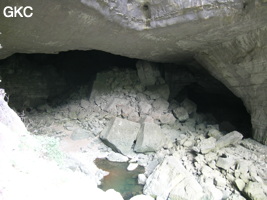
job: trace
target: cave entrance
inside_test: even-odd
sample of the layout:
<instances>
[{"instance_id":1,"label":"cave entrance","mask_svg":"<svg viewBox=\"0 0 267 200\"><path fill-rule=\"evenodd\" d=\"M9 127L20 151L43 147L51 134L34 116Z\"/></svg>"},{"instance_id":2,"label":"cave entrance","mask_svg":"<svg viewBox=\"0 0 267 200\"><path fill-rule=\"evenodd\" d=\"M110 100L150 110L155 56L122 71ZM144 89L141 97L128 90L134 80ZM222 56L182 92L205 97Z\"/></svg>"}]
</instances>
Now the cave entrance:
<instances>
[{"instance_id":1,"label":"cave entrance","mask_svg":"<svg viewBox=\"0 0 267 200\"><path fill-rule=\"evenodd\" d=\"M0 61L0 70L2 82L0 87L5 88L6 92L9 96L9 104L19 112L28 111L42 104L56 104L63 101L76 90L80 87L86 85L89 97L92 85L98 72L109 69L117 66L118 70L127 68L135 70L137 60L107 53L93 50L91 51L76 51L62 52L58 54L16 54L6 59ZM170 88L170 100L174 99L180 102L187 97L197 104L197 111L201 113L210 114L212 120L220 125L220 130L227 132L235 130L239 131L246 137L251 137L251 127L250 116L246 110L242 101L220 82L213 77L201 66L196 61L192 60L188 62L177 64L156 64L160 69L162 75Z\"/></svg>"}]
</instances>

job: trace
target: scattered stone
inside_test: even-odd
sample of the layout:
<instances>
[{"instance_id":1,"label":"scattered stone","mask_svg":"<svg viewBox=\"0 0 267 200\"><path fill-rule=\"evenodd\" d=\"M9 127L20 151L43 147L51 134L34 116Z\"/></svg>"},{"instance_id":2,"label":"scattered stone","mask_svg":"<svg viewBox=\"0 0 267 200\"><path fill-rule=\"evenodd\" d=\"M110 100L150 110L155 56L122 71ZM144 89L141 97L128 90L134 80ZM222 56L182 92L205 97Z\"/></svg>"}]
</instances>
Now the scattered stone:
<instances>
[{"instance_id":1,"label":"scattered stone","mask_svg":"<svg viewBox=\"0 0 267 200\"><path fill-rule=\"evenodd\" d=\"M165 138L164 134L162 134L160 126L156 125L158 124L150 123L143 123L141 127L140 131L137 136L136 145L135 143L134 151L139 152L151 152L159 150L164 144L165 142Z\"/></svg>"},{"instance_id":2,"label":"scattered stone","mask_svg":"<svg viewBox=\"0 0 267 200\"><path fill-rule=\"evenodd\" d=\"M243 191L244 191L245 195L249 198L247 199L254 200L266 200L267 198L267 197L264 193L263 189L260 183L255 182L251 182L251 180L245 187Z\"/></svg>"},{"instance_id":3,"label":"scattered stone","mask_svg":"<svg viewBox=\"0 0 267 200\"><path fill-rule=\"evenodd\" d=\"M138 113L137 112L133 112L128 116L128 120L135 122L139 122L140 121L140 117Z\"/></svg>"},{"instance_id":4,"label":"scattered stone","mask_svg":"<svg viewBox=\"0 0 267 200\"><path fill-rule=\"evenodd\" d=\"M155 84L157 80L160 76L160 72L155 64L152 63L147 61L139 60L136 64L137 71L138 75L139 78L141 83L145 86L155 85Z\"/></svg>"},{"instance_id":5,"label":"scattered stone","mask_svg":"<svg viewBox=\"0 0 267 200\"><path fill-rule=\"evenodd\" d=\"M115 162L127 162L129 160L128 157L123 155L119 153L117 153L113 151L111 151L107 156L106 158L110 161Z\"/></svg>"},{"instance_id":6,"label":"scattered stone","mask_svg":"<svg viewBox=\"0 0 267 200\"><path fill-rule=\"evenodd\" d=\"M120 193L116 191L113 189L109 189L105 192L105 196L108 197L105 199L120 200L124 200Z\"/></svg>"},{"instance_id":7,"label":"scattered stone","mask_svg":"<svg viewBox=\"0 0 267 200\"><path fill-rule=\"evenodd\" d=\"M174 116L181 122L186 121L189 117L188 113L186 109L182 107L178 107L174 109L173 112Z\"/></svg>"},{"instance_id":8,"label":"scattered stone","mask_svg":"<svg viewBox=\"0 0 267 200\"><path fill-rule=\"evenodd\" d=\"M128 171L133 171L134 170L138 167L138 163L130 163L127 168Z\"/></svg>"},{"instance_id":9,"label":"scattered stone","mask_svg":"<svg viewBox=\"0 0 267 200\"><path fill-rule=\"evenodd\" d=\"M162 114L159 119L162 124L167 124L171 125L175 123L176 119L173 115L172 113L165 113L167 114Z\"/></svg>"},{"instance_id":10,"label":"scattered stone","mask_svg":"<svg viewBox=\"0 0 267 200\"><path fill-rule=\"evenodd\" d=\"M103 141L107 143L111 148L125 155L132 153L132 145L133 145L135 140L136 140L137 135L140 128L140 124L138 123L132 122L125 119L117 118L117 117L110 121L110 122L102 132L101 131L100 137Z\"/></svg>"},{"instance_id":11,"label":"scattered stone","mask_svg":"<svg viewBox=\"0 0 267 200\"><path fill-rule=\"evenodd\" d=\"M110 113L111 114L116 115L120 114L120 112L121 110L116 107L118 107L125 106L129 104L129 101L125 99L118 98L114 98L113 100L112 98L104 109L106 111Z\"/></svg>"},{"instance_id":12,"label":"scattered stone","mask_svg":"<svg viewBox=\"0 0 267 200\"><path fill-rule=\"evenodd\" d=\"M216 178L215 176L214 182L216 186L221 187L222 187L222 188L226 186L227 182L226 179L219 176L217 176Z\"/></svg>"},{"instance_id":13,"label":"scattered stone","mask_svg":"<svg viewBox=\"0 0 267 200\"><path fill-rule=\"evenodd\" d=\"M208 135L209 137L213 137L217 140L219 140L223 135L221 132L216 129L213 128L208 131Z\"/></svg>"},{"instance_id":14,"label":"scattered stone","mask_svg":"<svg viewBox=\"0 0 267 200\"><path fill-rule=\"evenodd\" d=\"M216 143L216 148L219 149L227 146L236 144L242 140L243 136L242 134L236 131L232 131L234 132L231 132L225 135L219 139Z\"/></svg>"},{"instance_id":15,"label":"scattered stone","mask_svg":"<svg viewBox=\"0 0 267 200\"><path fill-rule=\"evenodd\" d=\"M235 160L231 157L224 158L220 157L219 157L216 163L216 166L225 170L228 171L230 168L231 167L235 164Z\"/></svg>"},{"instance_id":16,"label":"scattered stone","mask_svg":"<svg viewBox=\"0 0 267 200\"><path fill-rule=\"evenodd\" d=\"M91 108L89 107L91 106L89 101L87 100L82 99L80 103L80 106L85 109Z\"/></svg>"},{"instance_id":17,"label":"scattered stone","mask_svg":"<svg viewBox=\"0 0 267 200\"><path fill-rule=\"evenodd\" d=\"M215 149L216 139L212 137L210 137L210 138L202 140L201 141L197 146L197 147L200 151L202 154L206 154Z\"/></svg>"},{"instance_id":18,"label":"scattered stone","mask_svg":"<svg viewBox=\"0 0 267 200\"><path fill-rule=\"evenodd\" d=\"M141 194L142 195L137 195L131 198L130 200L154 200L154 198L150 196Z\"/></svg>"},{"instance_id":19,"label":"scattered stone","mask_svg":"<svg viewBox=\"0 0 267 200\"><path fill-rule=\"evenodd\" d=\"M156 99L153 103L152 105L154 110L158 111L156 112L162 112L160 113L166 112L168 111L169 103L169 102L162 98L158 98L160 99Z\"/></svg>"},{"instance_id":20,"label":"scattered stone","mask_svg":"<svg viewBox=\"0 0 267 200\"><path fill-rule=\"evenodd\" d=\"M146 174L139 174L138 177L138 184L143 185L145 185L147 178L145 175Z\"/></svg>"},{"instance_id":21,"label":"scattered stone","mask_svg":"<svg viewBox=\"0 0 267 200\"><path fill-rule=\"evenodd\" d=\"M237 179L236 178L235 183L239 191L242 192L245 187L246 183L241 179Z\"/></svg>"},{"instance_id":22,"label":"scattered stone","mask_svg":"<svg viewBox=\"0 0 267 200\"><path fill-rule=\"evenodd\" d=\"M147 103L148 102L141 101L141 103L140 101L138 105L140 113L143 114L149 114L151 112L152 108L151 104Z\"/></svg>"},{"instance_id":23,"label":"scattered stone","mask_svg":"<svg viewBox=\"0 0 267 200\"><path fill-rule=\"evenodd\" d=\"M93 137L92 133L89 131L82 129L76 129L76 131L75 129L71 135L71 139L74 140L78 140L87 139Z\"/></svg>"},{"instance_id":24,"label":"scattered stone","mask_svg":"<svg viewBox=\"0 0 267 200\"><path fill-rule=\"evenodd\" d=\"M185 108L187 110L188 114L190 114L195 113L197 109L197 105L192 101L187 98L181 103L181 106Z\"/></svg>"},{"instance_id":25,"label":"scattered stone","mask_svg":"<svg viewBox=\"0 0 267 200\"><path fill-rule=\"evenodd\" d=\"M160 197L163 199L167 199L168 197L171 199L193 199L191 200L201 199L203 196L203 192L201 187L192 175L185 169L181 163L179 158L174 156L167 156L164 160L154 171L148 178L145 185L144 190L144 194Z\"/></svg>"}]
</instances>

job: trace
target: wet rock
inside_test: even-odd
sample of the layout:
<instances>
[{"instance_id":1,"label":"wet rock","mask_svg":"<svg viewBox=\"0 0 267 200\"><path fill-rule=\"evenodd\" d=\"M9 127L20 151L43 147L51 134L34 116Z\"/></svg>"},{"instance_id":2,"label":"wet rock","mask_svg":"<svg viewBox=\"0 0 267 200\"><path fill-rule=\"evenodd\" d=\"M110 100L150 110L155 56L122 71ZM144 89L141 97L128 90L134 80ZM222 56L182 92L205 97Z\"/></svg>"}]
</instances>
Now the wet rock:
<instances>
[{"instance_id":1,"label":"wet rock","mask_svg":"<svg viewBox=\"0 0 267 200\"><path fill-rule=\"evenodd\" d=\"M145 175L146 174L139 174L138 177L138 184L143 185L145 185L147 178Z\"/></svg>"},{"instance_id":2,"label":"wet rock","mask_svg":"<svg viewBox=\"0 0 267 200\"><path fill-rule=\"evenodd\" d=\"M133 171L134 170L138 167L138 163L130 163L127 168L128 171Z\"/></svg>"},{"instance_id":3,"label":"wet rock","mask_svg":"<svg viewBox=\"0 0 267 200\"><path fill-rule=\"evenodd\" d=\"M150 62L146 61L139 60L136 64L137 72L138 72L138 76L140 80L141 83L146 86L154 85L159 77L160 77L160 73L156 65Z\"/></svg>"},{"instance_id":4,"label":"wet rock","mask_svg":"<svg viewBox=\"0 0 267 200\"><path fill-rule=\"evenodd\" d=\"M243 191L244 191L245 194L248 199L253 200L266 200L267 198L267 197L264 193L263 189L260 183L255 182L251 182L251 180L245 187Z\"/></svg>"},{"instance_id":5,"label":"wet rock","mask_svg":"<svg viewBox=\"0 0 267 200\"><path fill-rule=\"evenodd\" d=\"M136 139L138 132L140 128L140 124L138 123L132 122L125 119L117 118L117 117L110 121L110 122L106 127L100 134L100 138L112 148L117 151L122 153L122 154L126 155L132 152L132 146L134 142Z\"/></svg>"},{"instance_id":6,"label":"wet rock","mask_svg":"<svg viewBox=\"0 0 267 200\"><path fill-rule=\"evenodd\" d=\"M186 121L189 117L188 113L186 109L182 107L178 107L174 109L173 108L173 113L176 118L181 122Z\"/></svg>"},{"instance_id":7,"label":"wet rock","mask_svg":"<svg viewBox=\"0 0 267 200\"><path fill-rule=\"evenodd\" d=\"M106 199L119 200L124 200L120 193L114 190L114 189L110 189L106 191L105 194Z\"/></svg>"},{"instance_id":8,"label":"wet rock","mask_svg":"<svg viewBox=\"0 0 267 200\"><path fill-rule=\"evenodd\" d=\"M111 151L107 156L106 158L110 161L115 162L127 162L129 160L128 157L125 156L119 153L118 153Z\"/></svg>"},{"instance_id":9,"label":"wet rock","mask_svg":"<svg viewBox=\"0 0 267 200\"><path fill-rule=\"evenodd\" d=\"M216 148L218 149L231 145L236 144L242 140L243 136L242 134L236 131L232 131L234 132L231 132L225 135L219 139L216 143Z\"/></svg>"},{"instance_id":10,"label":"wet rock","mask_svg":"<svg viewBox=\"0 0 267 200\"><path fill-rule=\"evenodd\" d=\"M143 123L137 137L136 142L134 149L134 151L139 152L151 152L159 150L164 144L165 142L165 137L163 133L162 134L161 129L159 125L152 123Z\"/></svg>"},{"instance_id":11,"label":"wet rock","mask_svg":"<svg viewBox=\"0 0 267 200\"><path fill-rule=\"evenodd\" d=\"M203 196L203 192L201 187L191 174L185 169L181 163L179 157L169 156L164 159L164 160L154 171L148 178L145 185L144 189L144 193L148 195L155 196L158 198L167 199L168 197L171 199L201 199Z\"/></svg>"},{"instance_id":12,"label":"wet rock","mask_svg":"<svg viewBox=\"0 0 267 200\"><path fill-rule=\"evenodd\" d=\"M141 194L142 195L137 195L131 198L130 200L154 200L154 198L150 196Z\"/></svg>"}]
</instances>

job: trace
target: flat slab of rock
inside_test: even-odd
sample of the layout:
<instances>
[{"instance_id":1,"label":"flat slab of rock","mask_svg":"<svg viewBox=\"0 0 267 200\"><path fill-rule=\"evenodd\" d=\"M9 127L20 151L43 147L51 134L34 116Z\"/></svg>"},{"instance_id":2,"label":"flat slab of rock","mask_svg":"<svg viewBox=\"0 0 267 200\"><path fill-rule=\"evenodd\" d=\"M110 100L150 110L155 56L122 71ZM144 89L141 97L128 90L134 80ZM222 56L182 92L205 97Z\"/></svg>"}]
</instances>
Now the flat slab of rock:
<instances>
[{"instance_id":1,"label":"flat slab of rock","mask_svg":"<svg viewBox=\"0 0 267 200\"><path fill-rule=\"evenodd\" d=\"M165 140L165 136L162 132L160 126L154 123L143 123L137 137L136 144L134 148L134 151L139 152L153 152L159 150L164 144Z\"/></svg>"},{"instance_id":2,"label":"flat slab of rock","mask_svg":"<svg viewBox=\"0 0 267 200\"><path fill-rule=\"evenodd\" d=\"M200 200L203 196L203 191L201 186L196 180L191 173L186 170L181 163L179 158L174 156L167 156L164 160L153 172L148 178L144 187L144 194L153 196L158 198L167 199L181 199Z\"/></svg>"},{"instance_id":3,"label":"flat slab of rock","mask_svg":"<svg viewBox=\"0 0 267 200\"><path fill-rule=\"evenodd\" d=\"M117 118L117 117L110 121L110 122L105 129L101 132L100 137L104 142L114 150L119 152L125 155L133 153L132 152L132 147L136 138L140 128L140 124L125 119Z\"/></svg>"},{"instance_id":4,"label":"flat slab of rock","mask_svg":"<svg viewBox=\"0 0 267 200\"><path fill-rule=\"evenodd\" d=\"M243 136L242 134L236 131L232 131L234 132L231 132L225 135L219 139L216 143L216 148L218 149L231 145L236 144L242 140Z\"/></svg>"}]
</instances>

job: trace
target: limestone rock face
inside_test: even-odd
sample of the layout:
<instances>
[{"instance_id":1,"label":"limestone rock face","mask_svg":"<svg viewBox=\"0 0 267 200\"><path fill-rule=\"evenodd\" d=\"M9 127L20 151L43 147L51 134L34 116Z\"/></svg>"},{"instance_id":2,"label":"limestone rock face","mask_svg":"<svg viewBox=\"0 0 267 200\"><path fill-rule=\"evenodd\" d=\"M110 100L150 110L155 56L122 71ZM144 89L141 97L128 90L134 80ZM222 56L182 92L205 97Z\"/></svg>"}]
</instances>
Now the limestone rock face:
<instances>
[{"instance_id":1,"label":"limestone rock face","mask_svg":"<svg viewBox=\"0 0 267 200\"><path fill-rule=\"evenodd\" d=\"M210 48L198 54L196 58L200 63L208 69L211 74L227 86L234 94L242 99L247 109L251 114L253 130L253 137L258 141L267 144L267 106L266 95L267 87L266 89L267 77L267 63L266 58L267 48L267 27L265 26L254 31L238 36L232 40Z\"/></svg>"},{"instance_id":2,"label":"limestone rock face","mask_svg":"<svg viewBox=\"0 0 267 200\"><path fill-rule=\"evenodd\" d=\"M55 0L39 0L28 2L21 2L21 0L14 0L8 6L20 5L33 7L33 16L29 18L6 18L2 16L0 23L1 31L0 58L4 58L15 53L56 53L69 50L85 50L96 49L115 54L157 62L179 62L194 57L214 76L227 86L237 96L241 98L251 115L254 132L253 138L267 145L267 124L266 120L267 114L266 87L266 71L267 11L267 0L248 1L238 0L193 0L189 1L175 0L170 1L158 0L144 1L82 0L78 1L68 0L63 1ZM7 5L7 1L0 1L1 11Z\"/></svg>"},{"instance_id":3,"label":"limestone rock face","mask_svg":"<svg viewBox=\"0 0 267 200\"><path fill-rule=\"evenodd\" d=\"M125 155L132 153L131 149L138 132L140 128L140 124L123 119L119 118L113 118L115 119L111 120L109 125L101 132L100 137L103 140L108 143L109 146L117 151L118 151Z\"/></svg>"}]
</instances>

